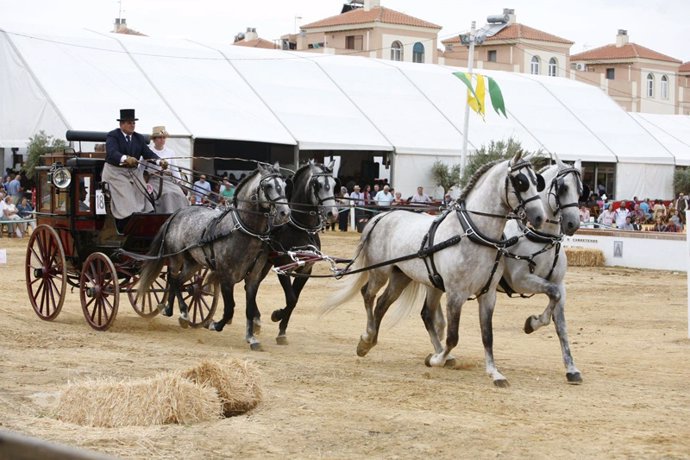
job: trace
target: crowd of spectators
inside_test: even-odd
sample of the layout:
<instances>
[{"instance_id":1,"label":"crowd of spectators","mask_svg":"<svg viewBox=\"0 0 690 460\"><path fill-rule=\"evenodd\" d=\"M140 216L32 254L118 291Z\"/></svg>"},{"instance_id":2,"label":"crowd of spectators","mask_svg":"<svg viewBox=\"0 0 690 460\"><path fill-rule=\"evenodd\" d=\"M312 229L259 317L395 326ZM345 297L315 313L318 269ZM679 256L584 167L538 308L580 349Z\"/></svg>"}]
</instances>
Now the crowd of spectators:
<instances>
[{"instance_id":1,"label":"crowd of spectators","mask_svg":"<svg viewBox=\"0 0 690 460\"><path fill-rule=\"evenodd\" d=\"M31 189L31 184L23 171L21 172L14 171L10 168L6 168L0 186L0 219L7 227L9 236L23 237L27 232L28 227L25 220L33 218L33 208L29 201ZM2 231L2 226L0 226L0 231Z\"/></svg>"}]
</instances>

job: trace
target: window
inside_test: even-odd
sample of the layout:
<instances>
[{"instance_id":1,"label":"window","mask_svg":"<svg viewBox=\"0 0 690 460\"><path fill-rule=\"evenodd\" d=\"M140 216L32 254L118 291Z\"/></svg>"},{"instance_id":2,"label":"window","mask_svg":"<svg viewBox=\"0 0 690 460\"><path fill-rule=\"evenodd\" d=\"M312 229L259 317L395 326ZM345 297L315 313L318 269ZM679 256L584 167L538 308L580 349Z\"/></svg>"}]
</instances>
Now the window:
<instances>
[{"instance_id":1,"label":"window","mask_svg":"<svg viewBox=\"0 0 690 460\"><path fill-rule=\"evenodd\" d=\"M413 47L413 62L418 63L424 63L424 57L425 51L424 46L421 42L416 42Z\"/></svg>"},{"instance_id":2,"label":"window","mask_svg":"<svg viewBox=\"0 0 690 460\"><path fill-rule=\"evenodd\" d=\"M647 97L654 97L654 77L651 73L647 75L646 81Z\"/></svg>"},{"instance_id":3,"label":"window","mask_svg":"<svg viewBox=\"0 0 690 460\"><path fill-rule=\"evenodd\" d=\"M558 72L558 68L557 61L556 59L552 57L549 61L548 70L548 75L551 76L557 76Z\"/></svg>"},{"instance_id":4,"label":"window","mask_svg":"<svg viewBox=\"0 0 690 460\"><path fill-rule=\"evenodd\" d=\"M346 49L351 50L363 50L363 35L355 35L351 36L346 36Z\"/></svg>"},{"instance_id":5,"label":"window","mask_svg":"<svg viewBox=\"0 0 690 460\"><path fill-rule=\"evenodd\" d=\"M540 68L539 70L540 65L540 61L539 57L535 56L531 59L530 69L530 73L533 74L538 75L540 72Z\"/></svg>"},{"instance_id":6,"label":"window","mask_svg":"<svg viewBox=\"0 0 690 460\"><path fill-rule=\"evenodd\" d=\"M607 68L606 71L606 79L610 80L614 80L615 78L615 68Z\"/></svg>"},{"instance_id":7,"label":"window","mask_svg":"<svg viewBox=\"0 0 690 460\"><path fill-rule=\"evenodd\" d=\"M497 51L495 50L488 50L487 53L487 61L490 62L497 62Z\"/></svg>"},{"instance_id":8,"label":"window","mask_svg":"<svg viewBox=\"0 0 690 460\"><path fill-rule=\"evenodd\" d=\"M669 85L668 78L665 74L661 79L660 90L660 94L662 99L667 100L669 96Z\"/></svg>"},{"instance_id":9,"label":"window","mask_svg":"<svg viewBox=\"0 0 690 460\"><path fill-rule=\"evenodd\" d=\"M397 41L396 41L392 43L391 48L391 60L396 61L402 61L403 59L403 47L401 42Z\"/></svg>"},{"instance_id":10,"label":"window","mask_svg":"<svg viewBox=\"0 0 690 460\"><path fill-rule=\"evenodd\" d=\"M308 44L308 48L310 49L314 49L323 48L324 46L324 42L318 42L316 43L312 43Z\"/></svg>"}]
</instances>

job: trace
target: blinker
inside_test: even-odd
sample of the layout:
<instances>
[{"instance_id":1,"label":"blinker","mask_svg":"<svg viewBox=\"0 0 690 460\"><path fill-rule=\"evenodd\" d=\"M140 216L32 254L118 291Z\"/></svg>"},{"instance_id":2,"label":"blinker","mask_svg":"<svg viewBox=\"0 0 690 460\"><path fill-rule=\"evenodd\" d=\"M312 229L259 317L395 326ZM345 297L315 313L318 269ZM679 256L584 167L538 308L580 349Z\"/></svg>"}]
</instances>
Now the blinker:
<instances>
[{"instance_id":1,"label":"blinker","mask_svg":"<svg viewBox=\"0 0 690 460\"><path fill-rule=\"evenodd\" d=\"M515 176L511 176L511 181L516 191L521 192L526 192L529 188L529 180L525 174L521 173Z\"/></svg>"},{"instance_id":2,"label":"blinker","mask_svg":"<svg viewBox=\"0 0 690 460\"><path fill-rule=\"evenodd\" d=\"M544 177L540 174L536 174L537 182L537 190L538 192L542 192L544 190L545 186L545 181Z\"/></svg>"}]
</instances>

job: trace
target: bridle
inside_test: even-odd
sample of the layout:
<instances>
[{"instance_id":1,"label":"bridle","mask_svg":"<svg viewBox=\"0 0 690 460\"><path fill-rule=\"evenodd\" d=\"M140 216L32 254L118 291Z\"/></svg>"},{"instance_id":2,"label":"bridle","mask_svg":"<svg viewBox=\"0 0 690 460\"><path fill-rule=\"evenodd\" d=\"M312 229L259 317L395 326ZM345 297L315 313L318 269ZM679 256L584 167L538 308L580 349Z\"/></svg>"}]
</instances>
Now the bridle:
<instances>
[{"instance_id":1,"label":"bridle","mask_svg":"<svg viewBox=\"0 0 690 460\"><path fill-rule=\"evenodd\" d=\"M288 205L287 199L284 193L284 184L281 184L283 177L280 173L274 172L262 176L255 191L250 197L250 201L256 201L260 209L269 211L265 214L268 218L268 230L262 233L251 231L247 225L240 218L240 210L238 207L238 193L236 192L233 198L233 206L228 209L233 211L239 225L245 232L254 236L259 235L267 235L274 226L273 222L277 213L277 205L281 204ZM266 190L271 184L276 189L277 198L271 198ZM252 212L245 210L241 210L241 212Z\"/></svg>"},{"instance_id":2,"label":"bridle","mask_svg":"<svg viewBox=\"0 0 690 460\"><path fill-rule=\"evenodd\" d=\"M295 217L295 213L291 213L290 218L291 224L300 230L313 234L321 230L326 219L326 211L323 203L329 200L336 200L334 193L325 197L320 197L319 192L323 187L326 190L332 190L328 178L332 178L332 171L322 164L321 167L322 171L318 173L313 173L308 183L307 187L310 194L310 200L313 206L317 207L318 223L315 227L310 227L298 222ZM320 177L326 178L325 184L319 182ZM309 213L312 214L311 210Z\"/></svg>"},{"instance_id":3,"label":"bridle","mask_svg":"<svg viewBox=\"0 0 690 460\"><path fill-rule=\"evenodd\" d=\"M571 207L578 207L579 205L578 201L564 204L561 203L559 196L563 191L565 184L565 177L570 174L574 174L577 180L578 192L578 199L582 191L582 183L581 174L579 170L573 167L569 167L559 171L551 182L547 198L550 207L551 197L554 198L556 205L555 209L551 208L554 215L558 215L561 210Z\"/></svg>"},{"instance_id":4,"label":"bridle","mask_svg":"<svg viewBox=\"0 0 690 460\"><path fill-rule=\"evenodd\" d=\"M524 219L526 215L525 207L529 202L540 199L539 193L527 199L522 198L522 194L528 190L531 184L536 186L538 192L541 192L545 187L545 182L542 174L535 174L533 170L530 162L525 160L514 165L510 166L505 180L505 197L506 203L510 208L509 191L509 183L512 185L513 191L517 198L518 204L516 207L511 209L511 212L518 216L520 219ZM527 174L520 172L520 170L527 168ZM512 175L516 170L519 174Z\"/></svg>"}]
</instances>

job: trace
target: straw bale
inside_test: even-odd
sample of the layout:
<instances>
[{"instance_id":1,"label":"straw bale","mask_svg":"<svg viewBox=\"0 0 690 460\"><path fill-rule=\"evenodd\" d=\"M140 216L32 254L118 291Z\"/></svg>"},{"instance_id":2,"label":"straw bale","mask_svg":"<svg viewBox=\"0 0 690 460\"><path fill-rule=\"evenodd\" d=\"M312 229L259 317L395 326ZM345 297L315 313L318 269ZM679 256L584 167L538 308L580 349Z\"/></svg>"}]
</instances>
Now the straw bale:
<instances>
[{"instance_id":1,"label":"straw bale","mask_svg":"<svg viewBox=\"0 0 690 460\"><path fill-rule=\"evenodd\" d=\"M258 371L254 365L237 359L229 359L223 362L202 361L199 366L182 372L182 376L194 382L215 388L223 404L223 413L227 417L244 413L256 407L262 401L262 391L259 384Z\"/></svg>"},{"instance_id":2,"label":"straw bale","mask_svg":"<svg viewBox=\"0 0 690 460\"><path fill-rule=\"evenodd\" d=\"M602 251L598 249L586 248L566 248L565 251L567 257L568 265L571 266L594 267L604 266L605 258Z\"/></svg>"},{"instance_id":3,"label":"straw bale","mask_svg":"<svg viewBox=\"0 0 690 460\"><path fill-rule=\"evenodd\" d=\"M217 393L213 387L192 382L184 378L178 373L164 373L152 378L133 381L119 382L113 379L103 379L68 385L65 391L60 395L56 409L56 419L85 426L106 427L141 426L171 424L190 424L222 418L221 403Z\"/></svg>"}]
</instances>

